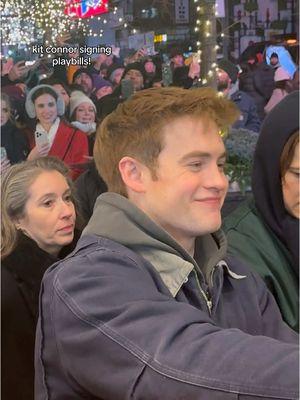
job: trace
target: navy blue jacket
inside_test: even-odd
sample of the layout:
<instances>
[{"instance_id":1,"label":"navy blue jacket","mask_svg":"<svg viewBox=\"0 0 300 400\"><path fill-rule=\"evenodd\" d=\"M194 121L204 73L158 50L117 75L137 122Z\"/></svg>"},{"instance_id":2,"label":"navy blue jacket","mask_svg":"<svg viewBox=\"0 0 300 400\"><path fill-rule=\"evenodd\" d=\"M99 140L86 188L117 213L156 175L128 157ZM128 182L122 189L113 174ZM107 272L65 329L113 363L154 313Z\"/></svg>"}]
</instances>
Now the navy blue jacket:
<instances>
[{"instance_id":1,"label":"navy blue jacket","mask_svg":"<svg viewBox=\"0 0 300 400\"><path fill-rule=\"evenodd\" d=\"M119 400L132 399L246 400L255 399L298 399L298 336L283 323L278 309L273 298L260 278L234 259L228 259L214 268L211 297L213 306L210 312L199 282L199 277L193 270L183 282L177 294L173 297L159 274L150 262L127 247L108 239L95 235L86 235L81 238L74 252L64 260L50 268L44 276L40 298L40 314L36 342L36 400L93 399Z\"/></svg>"},{"instance_id":2,"label":"navy blue jacket","mask_svg":"<svg viewBox=\"0 0 300 400\"><path fill-rule=\"evenodd\" d=\"M230 99L234 102L241 112L240 118L239 118L232 127L237 129L241 128L249 130L256 132L260 131L261 122L259 117L257 113L257 109L253 98L248 95L245 92L238 90L231 95Z\"/></svg>"}]
</instances>

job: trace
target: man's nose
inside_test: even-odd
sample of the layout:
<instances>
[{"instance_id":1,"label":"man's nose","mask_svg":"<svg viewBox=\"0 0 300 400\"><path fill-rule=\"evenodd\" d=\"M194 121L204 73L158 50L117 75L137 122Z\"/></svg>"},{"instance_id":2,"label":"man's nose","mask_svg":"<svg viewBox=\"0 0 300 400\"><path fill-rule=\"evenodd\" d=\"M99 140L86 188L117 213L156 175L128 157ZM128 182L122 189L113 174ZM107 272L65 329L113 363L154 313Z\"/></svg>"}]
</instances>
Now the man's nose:
<instances>
[{"instance_id":1,"label":"man's nose","mask_svg":"<svg viewBox=\"0 0 300 400\"><path fill-rule=\"evenodd\" d=\"M216 167L211 168L206 179L206 185L204 186L214 189L218 191L222 191L227 190L228 186L228 180L224 173L224 171L218 166L214 166Z\"/></svg>"}]
</instances>

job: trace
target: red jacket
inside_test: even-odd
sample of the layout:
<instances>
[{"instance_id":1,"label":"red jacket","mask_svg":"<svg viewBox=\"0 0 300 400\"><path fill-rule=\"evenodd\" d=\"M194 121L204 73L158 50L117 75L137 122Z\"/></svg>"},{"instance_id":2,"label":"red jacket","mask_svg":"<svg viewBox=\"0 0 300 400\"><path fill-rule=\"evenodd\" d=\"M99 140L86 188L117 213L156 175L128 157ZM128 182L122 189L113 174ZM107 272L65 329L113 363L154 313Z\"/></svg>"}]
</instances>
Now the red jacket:
<instances>
[{"instance_id":1,"label":"red jacket","mask_svg":"<svg viewBox=\"0 0 300 400\"><path fill-rule=\"evenodd\" d=\"M71 177L74 181L85 169L84 166L88 163L88 159L84 157L89 155L88 146L88 140L86 134L79 130L66 124L66 123L61 120L53 143L48 154L50 156L54 156L65 162L66 165L70 168L71 172ZM31 147L35 147L34 137L32 134L31 139Z\"/></svg>"},{"instance_id":2,"label":"red jacket","mask_svg":"<svg viewBox=\"0 0 300 400\"><path fill-rule=\"evenodd\" d=\"M87 162L87 158L84 157L89 155L88 146L88 140L86 135L81 131L70 126L66 124L61 120L53 143L48 154L50 156L55 156L64 161L67 166L71 169L71 176L74 181L84 170L84 166ZM81 166L78 164L84 164Z\"/></svg>"}]
</instances>

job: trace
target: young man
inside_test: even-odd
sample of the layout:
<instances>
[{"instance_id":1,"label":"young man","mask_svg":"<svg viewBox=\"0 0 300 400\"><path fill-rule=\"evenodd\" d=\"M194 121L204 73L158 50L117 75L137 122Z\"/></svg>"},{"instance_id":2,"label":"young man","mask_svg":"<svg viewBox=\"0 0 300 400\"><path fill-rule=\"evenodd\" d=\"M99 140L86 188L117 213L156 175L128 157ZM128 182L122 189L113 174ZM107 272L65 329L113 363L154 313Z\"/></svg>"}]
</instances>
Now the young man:
<instances>
[{"instance_id":1,"label":"young man","mask_svg":"<svg viewBox=\"0 0 300 400\"><path fill-rule=\"evenodd\" d=\"M49 270L45 275L41 291L39 320L36 347L36 399L179 399L206 400L294 399L298 399L298 336L283 323L273 298L260 278L235 259L226 258L226 238L220 229L221 221L220 211L227 189L227 180L224 173L225 149L219 133L233 123L238 113L233 103L219 96L211 89L186 90L178 88L156 88L139 92L121 105L103 121L97 135L94 152L97 169L108 185L109 192L98 197L93 215L72 255Z\"/></svg>"}]
</instances>

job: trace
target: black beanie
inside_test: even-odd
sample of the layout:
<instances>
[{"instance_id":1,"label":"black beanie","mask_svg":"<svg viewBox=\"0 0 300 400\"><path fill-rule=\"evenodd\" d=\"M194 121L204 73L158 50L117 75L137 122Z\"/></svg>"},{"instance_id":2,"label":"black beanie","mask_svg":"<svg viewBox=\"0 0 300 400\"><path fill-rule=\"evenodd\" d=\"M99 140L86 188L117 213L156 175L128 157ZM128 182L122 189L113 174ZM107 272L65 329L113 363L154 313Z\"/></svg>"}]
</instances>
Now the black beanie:
<instances>
[{"instance_id":1,"label":"black beanie","mask_svg":"<svg viewBox=\"0 0 300 400\"><path fill-rule=\"evenodd\" d=\"M109 79L112 73L116 70L120 68L125 68L124 65L123 65L119 63L114 63L110 65L107 69L107 78Z\"/></svg>"},{"instance_id":2,"label":"black beanie","mask_svg":"<svg viewBox=\"0 0 300 400\"><path fill-rule=\"evenodd\" d=\"M72 81L74 84L76 77L77 77L81 74L84 73L88 75L89 75L93 82L93 79L92 72L89 70L85 68L81 68L79 69L74 73Z\"/></svg>"},{"instance_id":3,"label":"black beanie","mask_svg":"<svg viewBox=\"0 0 300 400\"><path fill-rule=\"evenodd\" d=\"M238 70L237 66L228 60L226 59L220 59L222 60L218 61L218 68L221 69L226 72L229 76L233 84L234 83L235 83L237 79L238 75Z\"/></svg>"},{"instance_id":4,"label":"black beanie","mask_svg":"<svg viewBox=\"0 0 300 400\"><path fill-rule=\"evenodd\" d=\"M129 70L138 70L142 75L145 83L146 76L146 72L142 63L140 62L134 62L129 64L125 67L125 69L122 78L124 78L124 77Z\"/></svg>"}]
</instances>

